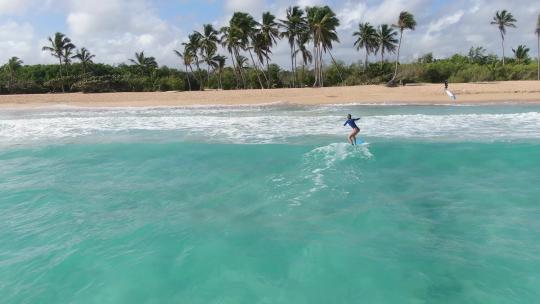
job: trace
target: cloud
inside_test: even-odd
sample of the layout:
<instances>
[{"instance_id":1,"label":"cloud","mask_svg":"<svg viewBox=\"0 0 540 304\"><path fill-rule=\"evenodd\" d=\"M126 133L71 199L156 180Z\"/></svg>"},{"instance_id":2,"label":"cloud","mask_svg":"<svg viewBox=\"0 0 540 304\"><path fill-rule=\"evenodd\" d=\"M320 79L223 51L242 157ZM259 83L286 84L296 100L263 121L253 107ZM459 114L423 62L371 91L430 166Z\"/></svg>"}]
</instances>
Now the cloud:
<instances>
[{"instance_id":1,"label":"cloud","mask_svg":"<svg viewBox=\"0 0 540 304\"><path fill-rule=\"evenodd\" d=\"M435 33L439 32L457 23L461 20L464 15L464 12L460 10L454 14L451 15L437 20L432 22L428 25L428 29L425 35L427 37L429 37Z\"/></svg>"},{"instance_id":2,"label":"cloud","mask_svg":"<svg viewBox=\"0 0 540 304\"><path fill-rule=\"evenodd\" d=\"M500 37L496 27L489 24L496 10L506 9L512 12L518 21L516 29L509 29L505 39L506 55L511 54L510 49L520 44L535 46L534 26L538 15L537 0L510 1L506 0L456 0L452 1L426 0L229 0L216 1L209 9L220 10L217 18L210 19L203 14L195 14L191 9L192 1L180 0L91 0L0 0L0 59L4 60L10 56L18 56L28 63L38 63L53 62L52 57L40 50L47 43L46 38L56 31L64 32L80 47L87 47L95 54L98 61L112 64L126 62L135 52L144 50L146 54L156 57L161 65L179 66L179 62L172 52L194 30L201 30L202 24L211 23L218 27L226 23L234 11L247 11L259 20L263 11L270 11L280 18L284 17L286 8L291 5L310 6L327 4L335 11L341 22L338 32L341 43L335 45L333 52L335 57L348 62L362 60L363 54L354 50L352 33L360 22L369 22L376 26L382 23L395 23L401 10L406 10L414 14L418 24L416 31L406 31L402 48L402 61L410 61L427 52L432 52L439 58L452 55L457 52L464 53L472 46L482 46L492 53L501 54ZM288 44L282 40L272 51L272 61L289 69L290 61ZM173 3L180 4L179 15L174 19L159 10ZM176 24L184 24L181 29Z\"/></svg>"},{"instance_id":3,"label":"cloud","mask_svg":"<svg viewBox=\"0 0 540 304\"><path fill-rule=\"evenodd\" d=\"M323 5L324 3L324 1L320 0L298 0L296 5L297 5L301 7L309 7L319 5Z\"/></svg>"},{"instance_id":4,"label":"cloud","mask_svg":"<svg viewBox=\"0 0 540 304\"><path fill-rule=\"evenodd\" d=\"M369 22L373 24L379 24L386 23L390 24L395 23L401 11L406 10L416 15L425 11L428 6L429 0L386 0L370 5L366 2L349 1L345 2L344 6L337 12L341 20L341 29L349 29L356 26L359 22Z\"/></svg>"},{"instance_id":5,"label":"cloud","mask_svg":"<svg viewBox=\"0 0 540 304\"><path fill-rule=\"evenodd\" d=\"M95 53L98 60L109 63L118 63L125 62L136 52L145 50L148 55L159 58L161 64L172 65L176 63L172 50L180 45L181 31L160 18L150 1L140 0L95 0L91 2L83 0L71 0L66 19L69 34L77 45L83 45Z\"/></svg>"},{"instance_id":6,"label":"cloud","mask_svg":"<svg viewBox=\"0 0 540 304\"><path fill-rule=\"evenodd\" d=\"M34 28L28 23L19 23L12 21L0 25L0 62L5 62L9 58L16 56L22 58L30 57L33 53L34 45Z\"/></svg>"},{"instance_id":7,"label":"cloud","mask_svg":"<svg viewBox=\"0 0 540 304\"><path fill-rule=\"evenodd\" d=\"M22 12L31 4L32 0L0 0L0 15L5 14L17 14Z\"/></svg>"},{"instance_id":8,"label":"cloud","mask_svg":"<svg viewBox=\"0 0 540 304\"><path fill-rule=\"evenodd\" d=\"M246 12L255 15L259 15L263 10L266 5L265 0L225 0L225 9L230 13L238 11Z\"/></svg>"},{"instance_id":9,"label":"cloud","mask_svg":"<svg viewBox=\"0 0 540 304\"><path fill-rule=\"evenodd\" d=\"M54 1L55 1L54 5L62 5L64 0L5 0L0 0L0 15L23 15L28 12L31 7L33 12L42 12L50 8Z\"/></svg>"}]
</instances>

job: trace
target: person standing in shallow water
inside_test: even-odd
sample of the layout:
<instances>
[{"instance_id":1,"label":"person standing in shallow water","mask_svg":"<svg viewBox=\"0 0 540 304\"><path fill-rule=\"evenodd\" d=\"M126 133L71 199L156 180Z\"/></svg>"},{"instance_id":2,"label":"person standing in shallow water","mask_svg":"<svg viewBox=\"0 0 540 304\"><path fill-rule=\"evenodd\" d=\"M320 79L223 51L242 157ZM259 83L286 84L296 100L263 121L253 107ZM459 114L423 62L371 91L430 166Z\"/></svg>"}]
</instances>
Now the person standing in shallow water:
<instances>
[{"instance_id":1,"label":"person standing in shallow water","mask_svg":"<svg viewBox=\"0 0 540 304\"><path fill-rule=\"evenodd\" d=\"M350 144L352 145L356 145L356 135L360 132L360 128L356 125L356 121L360 120L360 118L352 118L351 114L348 114L347 116L347 120L344 124L344 126L349 125L353 130L349 136L348 139Z\"/></svg>"}]
</instances>

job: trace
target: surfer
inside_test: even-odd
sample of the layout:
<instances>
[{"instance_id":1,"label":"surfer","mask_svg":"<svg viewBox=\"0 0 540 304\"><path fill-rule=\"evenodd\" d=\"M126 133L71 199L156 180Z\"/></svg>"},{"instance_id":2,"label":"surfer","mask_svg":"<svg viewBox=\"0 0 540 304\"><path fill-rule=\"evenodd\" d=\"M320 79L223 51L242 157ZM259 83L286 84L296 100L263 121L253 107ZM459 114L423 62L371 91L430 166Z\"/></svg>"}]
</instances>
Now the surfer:
<instances>
[{"instance_id":1,"label":"surfer","mask_svg":"<svg viewBox=\"0 0 540 304\"><path fill-rule=\"evenodd\" d=\"M356 145L356 135L360 132L360 128L357 126L355 122L361 119L359 118L357 118L353 119L350 113L347 116L347 120L344 124L343 126L349 125L353 130L349 136L348 139L351 144L352 145Z\"/></svg>"}]
</instances>

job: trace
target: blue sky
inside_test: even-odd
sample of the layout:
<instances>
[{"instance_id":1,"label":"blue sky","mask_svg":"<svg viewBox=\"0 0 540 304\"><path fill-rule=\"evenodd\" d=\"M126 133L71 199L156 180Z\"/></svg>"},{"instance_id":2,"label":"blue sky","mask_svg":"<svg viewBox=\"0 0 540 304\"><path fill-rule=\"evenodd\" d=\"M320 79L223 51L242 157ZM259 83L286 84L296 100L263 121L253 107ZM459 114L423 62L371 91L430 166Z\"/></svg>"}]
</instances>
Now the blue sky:
<instances>
[{"instance_id":1,"label":"blue sky","mask_svg":"<svg viewBox=\"0 0 540 304\"><path fill-rule=\"evenodd\" d=\"M360 21L367 21L373 24L392 23L401 10L408 10L416 16L418 27L414 32L406 32L403 48L403 61L413 60L424 53L433 52L437 58L457 53L464 53L473 45L482 45L491 53L501 54L500 38L496 28L488 24L496 10L506 9L512 12L518 20L518 29L509 29L506 41L506 54L511 55L511 49L520 44L528 45L536 54L534 30L535 23L540 10L537 0L450 0L333 0L329 1L313 0L147 0L0 0L0 62L12 56L19 56L27 63L50 63L54 60L41 50L48 37L58 30L70 36L77 46L85 46L96 54L97 61L115 64L125 62L138 50L156 57L159 63L175 67L179 63L172 50L179 47L191 31L200 29L204 23L211 23L218 27L224 24L234 11L246 11L258 18L263 11L269 11L281 17L289 5L330 5L342 21L339 30L341 42L335 46L334 56L349 63L360 60L364 56L352 47L353 39L351 35ZM280 43L273 51L273 61L287 67L289 50L286 43Z\"/></svg>"}]
</instances>

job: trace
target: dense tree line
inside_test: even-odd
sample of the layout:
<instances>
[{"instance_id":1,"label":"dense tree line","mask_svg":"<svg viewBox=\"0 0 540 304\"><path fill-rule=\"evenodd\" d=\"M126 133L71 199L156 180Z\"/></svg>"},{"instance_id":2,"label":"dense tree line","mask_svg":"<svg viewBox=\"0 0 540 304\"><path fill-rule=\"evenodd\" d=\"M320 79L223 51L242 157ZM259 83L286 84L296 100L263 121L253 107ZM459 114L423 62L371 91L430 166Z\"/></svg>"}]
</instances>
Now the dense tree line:
<instances>
[{"instance_id":1,"label":"dense tree line","mask_svg":"<svg viewBox=\"0 0 540 304\"><path fill-rule=\"evenodd\" d=\"M21 59L13 56L0 70L0 93L91 92L194 90L213 89L257 89L311 86L315 87L385 83L390 86L415 82L441 82L445 80L457 82L503 80L540 79L540 15L536 26L539 58L534 61L529 58L530 49L522 44L512 49L514 57L506 58L504 44L507 28L516 26L516 19L507 10L497 11L491 22L500 32L503 57L499 58L490 54L482 47L472 47L467 55L457 55L444 59L435 59L432 54L426 54L414 63L401 64L399 61L405 30L415 30L416 24L413 14L406 11L400 13L394 25L384 24L376 26L362 22L352 34L355 38L354 46L364 53L364 59L349 65L335 59L332 53L333 44L339 41L337 30L340 21L329 6L318 6L303 8L295 6L287 9L285 19L279 20L269 12L263 12L259 23L251 14L240 12L234 13L227 25L217 30L210 24L205 24L201 31L194 31L180 49L172 50L178 57L183 69L173 69L159 65L154 57L147 56L144 51L135 53L129 64L111 65L94 63L95 56L86 48L77 49L74 43L62 33L56 33L42 49L58 60L56 65L25 65ZM272 48L282 39L286 39L290 48L290 70L285 70L271 62ZM369 63L370 55L380 56L380 62ZM389 61L385 55L395 54L395 60ZM227 54L218 54L223 49ZM226 66L227 60L232 65Z\"/></svg>"}]
</instances>

